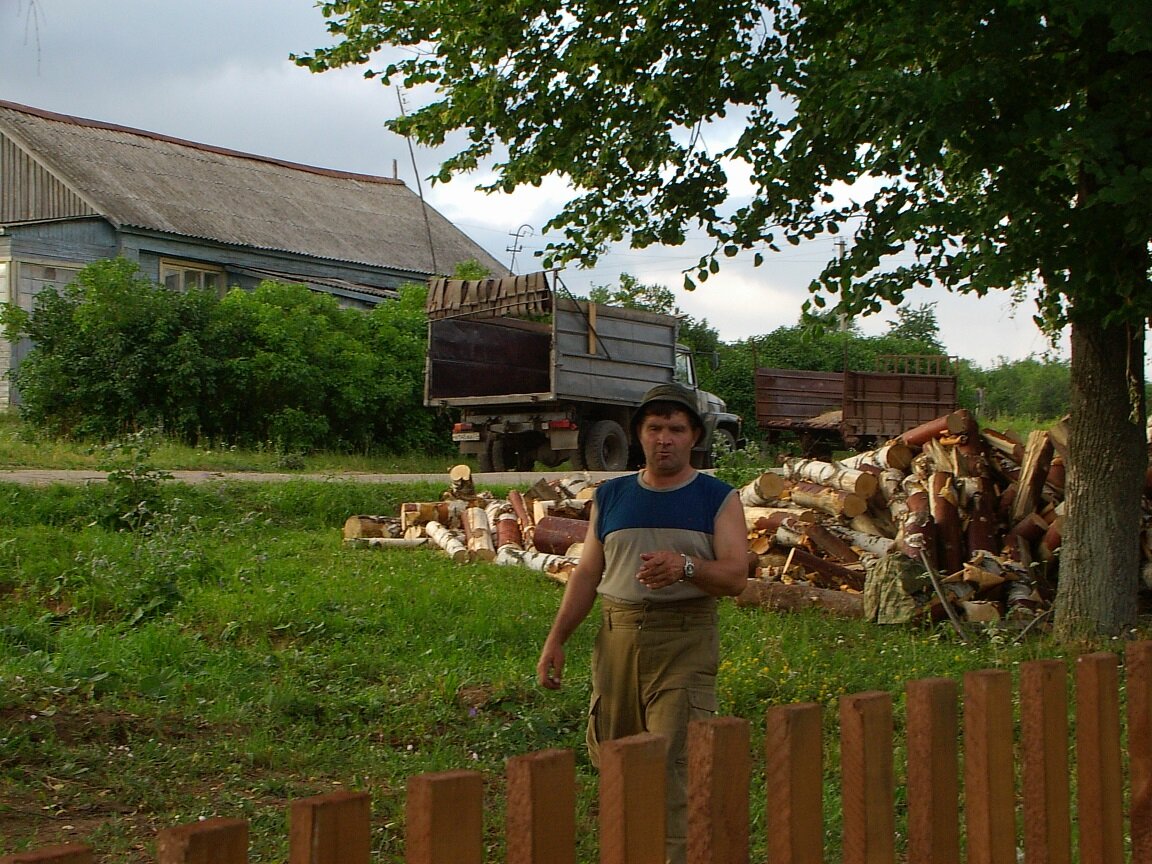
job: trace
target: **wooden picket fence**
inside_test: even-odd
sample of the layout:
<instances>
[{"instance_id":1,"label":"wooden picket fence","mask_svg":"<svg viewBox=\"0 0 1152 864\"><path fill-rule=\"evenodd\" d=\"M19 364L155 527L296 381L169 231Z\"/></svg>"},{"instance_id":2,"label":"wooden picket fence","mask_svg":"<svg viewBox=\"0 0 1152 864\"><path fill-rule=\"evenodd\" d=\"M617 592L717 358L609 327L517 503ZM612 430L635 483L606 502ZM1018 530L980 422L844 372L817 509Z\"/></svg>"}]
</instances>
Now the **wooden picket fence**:
<instances>
[{"instance_id":1,"label":"wooden picket fence","mask_svg":"<svg viewBox=\"0 0 1152 864\"><path fill-rule=\"evenodd\" d=\"M840 850L842 864L959 864L1016 864L1021 849L1025 864L1152 864L1152 640L1126 646L1122 689L1118 654L1089 653L1074 661L1074 732L1070 733L1068 663L1054 659L1021 664L1017 716L1011 672L993 669L966 673L961 684L944 677L906 683L905 845L898 849L893 701L886 691L843 696L839 704L842 831ZM825 858L823 717L816 703L769 708L765 733L765 845L768 864L823 864ZM690 730L689 857L690 864L747 864L750 860L750 725L739 718L721 718L694 724ZM599 792L599 864L663 864L664 738L641 735L609 743L603 750ZM508 764L506 842L508 864L576 864L575 756L571 750L548 750L513 758ZM464 770L417 775L407 787L405 853L406 864L483 864L482 774ZM369 795L344 791L291 802L289 816L289 864L366 864L371 860ZM248 824L240 819L212 819L161 831L157 838L157 864L247 864ZM72 845L0 857L0 864L94 864L90 847Z\"/></svg>"}]
</instances>

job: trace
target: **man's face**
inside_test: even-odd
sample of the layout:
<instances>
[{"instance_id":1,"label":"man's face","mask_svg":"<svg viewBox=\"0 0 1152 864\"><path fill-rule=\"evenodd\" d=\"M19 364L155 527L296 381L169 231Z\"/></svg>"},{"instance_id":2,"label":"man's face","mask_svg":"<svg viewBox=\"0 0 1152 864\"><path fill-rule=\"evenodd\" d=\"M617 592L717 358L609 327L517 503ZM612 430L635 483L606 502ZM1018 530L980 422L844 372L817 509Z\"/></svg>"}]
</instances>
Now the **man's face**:
<instances>
[{"instance_id":1,"label":"man's face","mask_svg":"<svg viewBox=\"0 0 1152 864\"><path fill-rule=\"evenodd\" d=\"M639 432L640 442L645 456L647 468L658 475L674 475L690 464L691 450L699 435L691 423L689 415L684 410L672 410L666 417L658 413L648 414L642 421Z\"/></svg>"}]
</instances>

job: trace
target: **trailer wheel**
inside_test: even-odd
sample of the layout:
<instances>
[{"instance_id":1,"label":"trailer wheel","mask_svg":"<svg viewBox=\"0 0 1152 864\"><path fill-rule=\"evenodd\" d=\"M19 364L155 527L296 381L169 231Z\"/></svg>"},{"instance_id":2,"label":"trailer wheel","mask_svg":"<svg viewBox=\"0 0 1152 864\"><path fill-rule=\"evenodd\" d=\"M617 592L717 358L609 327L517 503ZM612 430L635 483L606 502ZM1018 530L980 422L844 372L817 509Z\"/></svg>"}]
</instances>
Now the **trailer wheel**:
<instances>
[{"instance_id":1,"label":"trailer wheel","mask_svg":"<svg viewBox=\"0 0 1152 864\"><path fill-rule=\"evenodd\" d=\"M629 451L628 438L622 427L614 420L601 420L594 423L588 433L583 446L584 463L588 470L603 471L622 471L627 467Z\"/></svg>"}]
</instances>

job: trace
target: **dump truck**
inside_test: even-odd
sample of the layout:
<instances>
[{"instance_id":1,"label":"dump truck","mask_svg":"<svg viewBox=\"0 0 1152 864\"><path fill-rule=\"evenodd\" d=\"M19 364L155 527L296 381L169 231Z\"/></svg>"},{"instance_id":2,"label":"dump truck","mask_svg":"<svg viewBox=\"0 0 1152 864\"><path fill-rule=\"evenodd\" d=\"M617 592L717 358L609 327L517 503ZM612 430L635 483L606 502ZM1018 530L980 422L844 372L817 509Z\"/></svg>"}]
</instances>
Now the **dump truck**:
<instances>
[{"instance_id":1,"label":"dump truck","mask_svg":"<svg viewBox=\"0 0 1152 864\"><path fill-rule=\"evenodd\" d=\"M883 355L877 358L877 372L826 372L762 367L755 370L756 423L771 443L786 433L796 434L806 455L825 456L838 447L863 451L919 425L954 411L958 405L954 358L932 355Z\"/></svg>"},{"instance_id":2,"label":"dump truck","mask_svg":"<svg viewBox=\"0 0 1152 864\"><path fill-rule=\"evenodd\" d=\"M433 279L429 283L425 405L454 413L453 437L463 455L475 456L480 471L530 471L537 462L553 468L566 461L578 470L617 471L640 466L643 454L631 431L633 414L647 391L656 384L676 381L695 390L706 431L691 458L695 467L711 467L719 447L737 448L741 442L741 418L728 411L722 399L698 388L693 355L677 341L679 321L675 316L601 304L557 294L547 273L478 280Z\"/></svg>"}]
</instances>

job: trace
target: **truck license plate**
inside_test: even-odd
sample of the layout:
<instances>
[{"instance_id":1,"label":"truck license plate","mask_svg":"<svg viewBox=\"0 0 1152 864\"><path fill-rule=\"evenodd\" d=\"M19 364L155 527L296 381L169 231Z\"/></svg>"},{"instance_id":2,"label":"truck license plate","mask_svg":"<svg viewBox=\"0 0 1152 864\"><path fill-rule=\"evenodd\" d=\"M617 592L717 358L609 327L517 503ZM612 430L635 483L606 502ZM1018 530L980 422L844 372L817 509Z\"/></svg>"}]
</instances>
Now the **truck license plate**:
<instances>
[{"instance_id":1,"label":"truck license plate","mask_svg":"<svg viewBox=\"0 0 1152 864\"><path fill-rule=\"evenodd\" d=\"M480 441L480 431L473 431L471 432L465 432L455 433L451 436L454 441Z\"/></svg>"}]
</instances>

